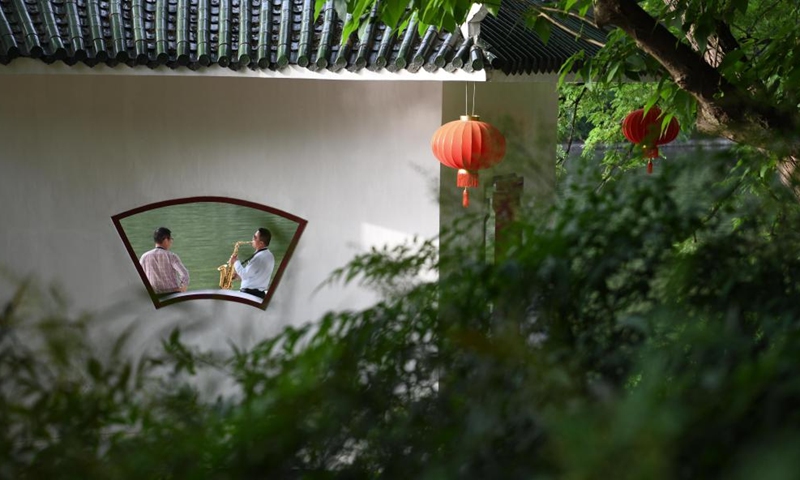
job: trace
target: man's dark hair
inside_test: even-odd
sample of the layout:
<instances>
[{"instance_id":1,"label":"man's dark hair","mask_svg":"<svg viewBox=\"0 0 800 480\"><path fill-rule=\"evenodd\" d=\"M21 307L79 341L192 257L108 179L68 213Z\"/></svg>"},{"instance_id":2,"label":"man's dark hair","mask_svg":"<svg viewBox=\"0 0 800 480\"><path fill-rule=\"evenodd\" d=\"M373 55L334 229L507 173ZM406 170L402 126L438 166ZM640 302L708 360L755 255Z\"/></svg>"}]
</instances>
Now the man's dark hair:
<instances>
[{"instance_id":1,"label":"man's dark hair","mask_svg":"<svg viewBox=\"0 0 800 480\"><path fill-rule=\"evenodd\" d=\"M171 238L171 232L168 228L164 227L160 227L155 230L153 236L155 243L160 244L165 240Z\"/></svg>"},{"instance_id":2,"label":"man's dark hair","mask_svg":"<svg viewBox=\"0 0 800 480\"><path fill-rule=\"evenodd\" d=\"M261 227L262 228L258 228L259 238L260 240L264 242L267 247L270 243L271 239L271 233L267 228Z\"/></svg>"}]
</instances>

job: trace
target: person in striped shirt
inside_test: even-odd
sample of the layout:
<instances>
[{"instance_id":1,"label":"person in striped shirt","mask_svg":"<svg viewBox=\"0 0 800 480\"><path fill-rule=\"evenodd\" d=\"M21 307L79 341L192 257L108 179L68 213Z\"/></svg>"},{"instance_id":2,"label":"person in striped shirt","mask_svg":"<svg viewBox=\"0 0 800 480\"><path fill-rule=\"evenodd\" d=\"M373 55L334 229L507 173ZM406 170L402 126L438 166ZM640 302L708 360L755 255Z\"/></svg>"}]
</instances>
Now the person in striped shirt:
<instances>
[{"instance_id":1,"label":"person in striped shirt","mask_svg":"<svg viewBox=\"0 0 800 480\"><path fill-rule=\"evenodd\" d=\"M140 263L151 286L156 294L165 294L183 292L187 290L189 283L189 273L178 256L170 250L174 240L169 229L164 227L160 227L154 231L153 237L155 244L155 248L143 254L140 259Z\"/></svg>"}]
</instances>

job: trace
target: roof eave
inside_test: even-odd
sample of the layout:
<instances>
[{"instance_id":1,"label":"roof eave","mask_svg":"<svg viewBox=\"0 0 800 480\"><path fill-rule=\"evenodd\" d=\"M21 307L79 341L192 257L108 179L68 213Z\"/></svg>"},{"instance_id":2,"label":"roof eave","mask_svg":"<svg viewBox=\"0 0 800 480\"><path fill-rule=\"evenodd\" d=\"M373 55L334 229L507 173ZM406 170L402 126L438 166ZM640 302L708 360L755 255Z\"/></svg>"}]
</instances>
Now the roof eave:
<instances>
[{"instance_id":1,"label":"roof eave","mask_svg":"<svg viewBox=\"0 0 800 480\"><path fill-rule=\"evenodd\" d=\"M460 69L450 72L442 68L432 71L421 69L415 72L403 69L391 72L385 69L374 70L364 69L355 72L345 69L334 72L327 69L314 71L293 64L279 70L253 70L249 69L234 70L216 65L212 65L201 70L192 70L188 68L171 68L164 66L153 68L132 68L126 65L119 65L112 67L102 64L90 67L80 63L70 66L62 62L47 64L37 59L27 58L18 58L7 65L0 67L0 75L5 74L111 75L132 76L166 76L268 78L363 81L460 81L483 82L487 81L487 73L485 69L470 72Z\"/></svg>"}]
</instances>

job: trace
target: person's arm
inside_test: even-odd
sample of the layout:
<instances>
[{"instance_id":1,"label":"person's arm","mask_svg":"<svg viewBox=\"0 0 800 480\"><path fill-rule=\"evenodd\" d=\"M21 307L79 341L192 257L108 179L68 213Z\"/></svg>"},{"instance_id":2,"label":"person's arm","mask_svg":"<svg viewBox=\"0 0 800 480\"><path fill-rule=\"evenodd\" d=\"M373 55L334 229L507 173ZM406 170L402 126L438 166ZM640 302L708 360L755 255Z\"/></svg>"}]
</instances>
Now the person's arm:
<instances>
[{"instance_id":1,"label":"person's arm","mask_svg":"<svg viewBox=\"0 0 800 480\"><path fill-rule=\"evenodd\" d=\"M188 287L190 279L188 270L185 267L176 253L173 258L173 267L176 271L180 277L179 287L181 291L185 291Z\"/></svg>"},{"instance_id":2,"label":"person's arm","mask_svg":"<svg viewBox=\"0 0 800 480\"><path fill-rule=\"evenodd\" d=\"M271 282L272 274L274 270L275 263L275 259L271 252L269 252L270 254L267 261L266 268L268 279L268 283L267 288Z\"/></svg>"},{"instance_id":3,"label":"person's arm","mask_svg":"<svg viewBox=\"0 0 800 480\"><path fill-rule=\"evenodd\" d=\"M234 268L234 269L237 275L241 278L243 278L244 274L247 270L250 264L248 264L248 267L244 267L241 262L237 259L236 258L233 264Z\"/></svg>"}]
</instances>

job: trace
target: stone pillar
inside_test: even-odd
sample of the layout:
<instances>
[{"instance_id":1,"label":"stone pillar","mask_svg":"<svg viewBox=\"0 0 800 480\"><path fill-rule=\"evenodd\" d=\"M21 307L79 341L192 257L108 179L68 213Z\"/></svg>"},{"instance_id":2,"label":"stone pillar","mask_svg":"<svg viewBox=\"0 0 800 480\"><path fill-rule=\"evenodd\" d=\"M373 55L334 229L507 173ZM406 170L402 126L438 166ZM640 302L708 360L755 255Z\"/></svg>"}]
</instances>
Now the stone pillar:
<instances>
[{"instance_id":1,"label":"stone pillar","mask_svg":"<svg viewBox=\"0 0 800 480\"><path fill-rule=\"evenodd\" d=\"M504 258L509 244L519 239L519 232L515 232L507 227L515 220L520 207L524 184L524 177L513 173L505 175L495 176L492 180L491 206L493 212L494 244L493 253L496 261Z\"/></svg>"}]
</instances>

